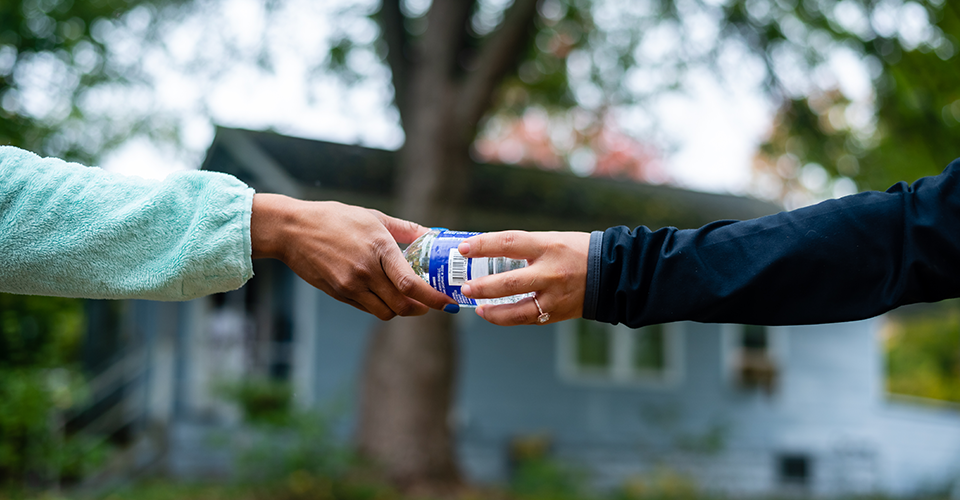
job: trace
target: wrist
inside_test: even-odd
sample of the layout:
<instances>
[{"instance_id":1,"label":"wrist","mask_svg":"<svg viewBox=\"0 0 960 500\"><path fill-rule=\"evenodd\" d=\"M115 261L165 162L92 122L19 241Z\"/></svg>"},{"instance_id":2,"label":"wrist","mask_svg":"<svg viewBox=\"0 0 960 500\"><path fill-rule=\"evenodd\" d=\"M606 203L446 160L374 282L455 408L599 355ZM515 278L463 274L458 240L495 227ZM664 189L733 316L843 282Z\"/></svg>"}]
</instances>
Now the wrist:
<instances>
[{"instance_id":1,"label":"wrist","mask_svg":"<svg viewBox=\"0 0 960 500\"><path fill-rule=\"evenodd\" d=\"M289 228L293 226L296 213L294 206L297 200L281 195L265 193L258 193L254 195L251 217L251 236L252 258L272 258L282 260L288 239L287 235Z\"/></svg>"}]
</instances>

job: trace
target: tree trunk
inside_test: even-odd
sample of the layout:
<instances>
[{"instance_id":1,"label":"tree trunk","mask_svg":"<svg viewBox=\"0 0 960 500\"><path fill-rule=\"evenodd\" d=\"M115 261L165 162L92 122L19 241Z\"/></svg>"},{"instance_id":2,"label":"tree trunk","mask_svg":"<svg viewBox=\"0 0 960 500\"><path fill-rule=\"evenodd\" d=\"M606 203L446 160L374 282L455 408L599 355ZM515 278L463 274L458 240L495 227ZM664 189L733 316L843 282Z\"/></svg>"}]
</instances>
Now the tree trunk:
<instances>
[{"instance_id":1,"label":"tree trunk","mask_svg":"<svg viewBox=\"0 0 960 500\"><path fill-rule=\"evenodd\" d=\"M376 328L369 347L363 382L360 418L359 445L362 454L373 459L391 481L403 487L436 489L456 486L461 479L453 452L453 437L447 417L452 398L456 367L456 345L451 318L441 313L432 312L424 316L395 319Z\"/></svg>"},{"instance_id":2,"label":"tree trunk","mask_svg":"<svg viewBox=\"0 0 960 500\"><path fill-rule=\"evenodd\" d=\"M427 315L413 318L396 318L375 328L367 356L362 388L358 438L361 454L373 459L390 479L403 487L435 490L456 487L461 480L455 456L453 431L449 424L449 414L453 402L457 368L456 336L451 315L431 310ZM452 115L454 91L445 78L432 78L416 87L413 111L406 117L407 133L405 144L399 154L397 215L429 225L457 228L459 200L464 190L469 142L465 143Z\"/></svg>"},{"instance_id":3,"label":"tree trunk","mask_svg":"<svg viewBox=\"0 0 960 500\"><path fill-rule=\"evenodd\" d=\"M536 11L536 0L515 0L502 25L477 58L477 69L468 75L458 61L475 0L447 0L433 3L428 15L427 29L414 46L407 45L399 0L384 0L380 19L389 48L388 61L393 72L396 101L407 137L399 155L396 215L426 225L462 229L458 223L470 166L469 149L478 123L489 104L496 85L515 63L521 47L525 47ZM458 486L461 480L454 449L454 435L450 420L457 374L456 337L451 316L433 311L419 318L397 318L376 328L368 351L362 382L358 442L361 453L376 462L391 480L402 486L434 490Z\"/></svg>"}]
</instances>

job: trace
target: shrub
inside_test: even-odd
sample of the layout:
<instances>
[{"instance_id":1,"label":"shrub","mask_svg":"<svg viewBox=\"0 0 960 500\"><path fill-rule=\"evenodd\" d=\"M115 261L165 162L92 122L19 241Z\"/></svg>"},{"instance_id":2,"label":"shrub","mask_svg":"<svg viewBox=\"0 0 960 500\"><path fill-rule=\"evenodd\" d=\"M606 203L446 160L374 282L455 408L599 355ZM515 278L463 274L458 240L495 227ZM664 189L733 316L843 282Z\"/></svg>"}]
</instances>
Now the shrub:
<instances>
[{"instance_id":1,"label":"shrub","mask_svg":"<svg viewBox=\"0 0 960 500\"><path fill-rule=\"evenodd\" d=\"M100 454L88 455L91 450L102 450L88 441L64 438L62 414L84 396L82 376L76 366L77 356L83 336L83 306L81 300L0 294L0 489L33 487L59 483L63 478L74 479L81 477Z\"/></svg>"}]
</instances>

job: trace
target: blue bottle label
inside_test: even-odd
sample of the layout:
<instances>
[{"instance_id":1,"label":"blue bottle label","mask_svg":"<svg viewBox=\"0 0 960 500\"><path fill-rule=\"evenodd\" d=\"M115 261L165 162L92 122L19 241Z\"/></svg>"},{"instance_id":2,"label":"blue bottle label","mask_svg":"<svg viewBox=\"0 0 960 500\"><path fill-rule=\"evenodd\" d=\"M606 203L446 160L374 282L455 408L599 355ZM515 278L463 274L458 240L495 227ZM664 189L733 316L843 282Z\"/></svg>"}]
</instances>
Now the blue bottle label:
<instances>
[{"instance_id":1,"label":"blue bottle label","mask_svg":"<svg viewBox=\"0 0 960 500\"><path fill-rule=\"evenodd\" d=\"M477 301L464 296L461 292L461 287L465 282L474 279L473 260L462 256L457 249L459 243L468 238L482 233L474 232L452 231L441 231L433 241L430 249L429 260L429 278L431 286L455 300L461 305L477 307Z\"/></svg>"}]
</instances>

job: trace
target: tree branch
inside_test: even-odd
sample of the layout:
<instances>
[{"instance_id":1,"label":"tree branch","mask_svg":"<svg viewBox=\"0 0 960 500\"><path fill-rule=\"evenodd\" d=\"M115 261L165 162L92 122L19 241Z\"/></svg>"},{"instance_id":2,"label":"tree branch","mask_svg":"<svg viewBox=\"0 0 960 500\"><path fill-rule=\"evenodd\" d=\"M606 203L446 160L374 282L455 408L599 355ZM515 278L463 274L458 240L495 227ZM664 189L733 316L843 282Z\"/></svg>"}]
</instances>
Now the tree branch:
<instances>
[{"instance_id":1,"label":"tree branch","mask_svg":"<svg viewBox=\"0 0 960 500\"><path fill-rule=\"evenodd\" d=\"M410 69L411 62L409 57L410 45L404 22L405 18L400 8L400 0L382 0L378 20L383 33L382 38L388 46L387 61L392 73L392 81L395 92L395 101L403 122L408 113Z\"/></svg>"},{"instance_id":2,"label":"tree branch","mask_svg":"<svg viewBox=\"0 0 960 500\"><path fill-rule=\"evenodd\" d=\"M459 99L458 119L464 126L475 126L489 107L493 94L501 80L518 62L523 45L530 33L531 27L537 13L537 0L516 0L513 5L506 13L502 24L494 33L490 34L477 59L477 69L470 73L463 83Z\"/></svg>"},{"instance_id":3,"label":"tree branch","mask_svg":"<svg viewBox=\"0 0 960 500\"><path fill-rule=\"evenodd\" d=\"M424 64L432 67L428 71L432 74L441 74L451 78L457 66L457 60L461 46L461 41L476 0L435 0L427 16L428 22L426 31L421 41L420 51L424 54Z\"/></svg>"}]
</instances>

